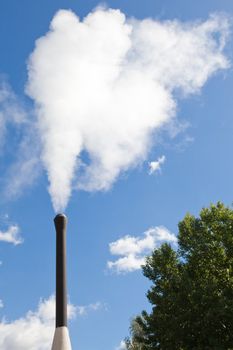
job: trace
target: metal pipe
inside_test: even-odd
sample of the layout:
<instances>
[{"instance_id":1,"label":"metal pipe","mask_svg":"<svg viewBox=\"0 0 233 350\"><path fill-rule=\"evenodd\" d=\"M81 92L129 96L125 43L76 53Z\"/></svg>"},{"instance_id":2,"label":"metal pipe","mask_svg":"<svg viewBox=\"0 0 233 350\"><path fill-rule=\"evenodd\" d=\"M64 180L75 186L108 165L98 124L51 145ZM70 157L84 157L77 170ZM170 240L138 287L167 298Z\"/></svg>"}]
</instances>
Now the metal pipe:
<instances>
[{"instance_id":1,"label":"metal pipe","mask_svg":"<svg viewBox=\"0 0 233 350\"><path fill-rule=\"evenodd\" d=\"M55 226L56 232L56 328L60 327L67 326L67 288L66 265L66 233L67 219L64 214L58 214L54 219Z\"/></svg>"},{"instance_id":2,"label":"metal pipe","mask_svg":"<svg viewBox=\"0 0 233 350\"><path fill-rule=\"evenodd\" d=\"M56 328L53 340L52 350L72 350L71 345L68 328L67 327L67 289L66 266L66 233L67 219L64 214L58 214L54 219L55 226L56 232Z\"/></svg>"}]
</instances>

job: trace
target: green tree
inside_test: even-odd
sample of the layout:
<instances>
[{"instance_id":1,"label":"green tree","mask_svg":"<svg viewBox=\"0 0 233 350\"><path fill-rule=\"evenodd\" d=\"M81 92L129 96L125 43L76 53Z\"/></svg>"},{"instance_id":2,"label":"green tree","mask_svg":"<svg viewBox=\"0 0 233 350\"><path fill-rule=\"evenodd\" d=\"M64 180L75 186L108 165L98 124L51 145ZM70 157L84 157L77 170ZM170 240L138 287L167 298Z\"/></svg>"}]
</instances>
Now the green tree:
<instances>
[{"instance_id":1,"label":"green tree","mask_svg":"<svg viewBox=\"0 0 233 350\"><path fill-rule=\"evenodd\" d=\"M126 340L127 350L153 350L157 349L166 350L218 350L233 349L233 210L220 203L201 210L199 218L189 214L179 223L178 244L177 252L168 244L164 244L158 249L154 250L153 254L148 257L143 268L143 274L153 283L147 294L147 298L152 305L151 314L144 311L131 322L131 338Z\"/></svg>"}]
</instances>

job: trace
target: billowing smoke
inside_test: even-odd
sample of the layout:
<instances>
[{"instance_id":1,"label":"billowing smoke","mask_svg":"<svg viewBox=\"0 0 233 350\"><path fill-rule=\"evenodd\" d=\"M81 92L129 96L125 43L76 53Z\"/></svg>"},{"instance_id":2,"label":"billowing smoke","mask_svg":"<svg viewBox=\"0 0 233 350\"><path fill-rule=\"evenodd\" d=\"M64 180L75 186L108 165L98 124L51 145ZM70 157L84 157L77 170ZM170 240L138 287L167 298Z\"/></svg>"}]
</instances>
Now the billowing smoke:
<instances>
[{"instance_id":1,"label":"billowing smoke","mask_svg":"<svg viewBox=\"0 0 233 350\"><path fill-rule=\"evenodd\" d=\"M182 96L199 91L209 77L219 69L225 69L230 65L223 52L229 29L229 20L223 15L213 15L207 21L182 24L178 21L167 21L161 22L150 19L143 20L127 19L123 13L118 10L98 8L81 21L72 11L60 10L53 19L48 33L36 41L35 48L29 59L28 67L29 77L26 91L35 100L38 119L38 127L43 145L42 160L47 171L50 185L49 190L56 211L65 209L73 188L81 188L90 191L108 189L121 173L145 160L154 141L155 131L175 117L176 107L174 91L180 91Z\"/></svg>"}]
</instances>

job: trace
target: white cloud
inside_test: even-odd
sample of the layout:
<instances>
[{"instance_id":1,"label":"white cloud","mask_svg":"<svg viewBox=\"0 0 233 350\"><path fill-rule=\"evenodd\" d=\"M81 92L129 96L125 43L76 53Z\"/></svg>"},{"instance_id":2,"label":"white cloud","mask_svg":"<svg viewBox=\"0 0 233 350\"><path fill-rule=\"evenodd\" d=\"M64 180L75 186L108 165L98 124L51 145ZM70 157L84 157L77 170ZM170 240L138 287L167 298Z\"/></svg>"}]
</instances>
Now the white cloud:
<instances>
[{"instance_id":1,"label":"white cloud","mask_svg":"<svg viewBox=\"0 0 233 350\"><path fill-rule=\"evenodd\" d=\"M4 304L2 300L0 298L0 308L3 308L4 306Z\"/></svg>"},{"instance_id":2,"label":"white cloud","mask_svg":"<svg viewBox=\"0 0 233 350\"><path fill-rule=\"evenodd\" d=\"M10 86L4 78L0 76L0 156L6 156L8 164L10 159L12 159L12 163L2 174L1 184L3 188L1 195L10 198L20 195L24 190L27 187L33 184L40 173L39 143L35 125L35 118L33 114L16 95ZM9 140L6 148L6 142L8 136ZM8 132L11 126L11 133Z\"/></svg>"},{"instance_id":3,"label":"white cloud","mask_svg":"<svg viewBox=\"0 0 233 350\"><path fill-rule=\"evenodd\" d=\"M39 302L38 309L34 312L30 311L23 317L12 322L6 322L4 319L0 324L0 348L3 350L30 350L47 350L51 348L52 341L54 329L54 304L53 297L49 299L44 301Z\"/></svg>"},{"instance_id":4,"label":"white cloud","mask_svg":"<svg viewBox=\"0 0 233 350\"><path fill-rule=\"evenodd\" d=\"M149 167L149 175L151 175L155 173L156 172L160 172L161 170L161 165L165 163L166 157L164 155L160 157L155 161L152 161L148 163Z\"/></svg>"},{"instance_id":5,"label":"white cloud","mask_svg":"<svg viewBox=\"0 0 233 350\"><path fill-rule=\"evenodd\" d=\"M201 22L182 23L176 20L160 22L152 19L139 20L126 18L120 10L98 9L90 13L82 22L72 11L62 10L58 11L51 23L49 32L36 41L35 49L31 55L28 66L27 94L35 100L38 119L38 127L43 145L42 158L47 171L50 184L49 189L55 210L61 210L66 206L73 187L80 188L91 191L109 189L120 173L138 165L147 158L149 150L155 142L154 133L166 124L174 120L176 112L176 102L174 94L178 89L185 96L199 91L211 75L219 70L229 68L229 63L223 52L229 32L229 19L223 15L212 15L208 20ZM88 160L84 165L83 150L87 156Z\"/></svg>"},{"instance_id":6,"label":"white cloud","mask_svg":"<svg viewBox=\"0 0 233 350\"><path fill-rule=\"evenodd\" d=\"M41 300L36 311L30 311L23 317L11 322L6 322L4 319L0 324L0 346L1 350L50 350L54 333L55 311L55 300L53 295L49 299L45 300ZM76 307L70 303L68 309L68 314L69 318L74 318L76 314Z\"/></svg>"},{"instance_id":7,"label":"white cloud","mask_svg":"<svg viewBox=\"0 0 233 350\"><path fill-rule=\"evenodd\" d=\"M99 311L97 310L105 309L106 311L107 307L106 304L102 304L101 302L98 302L87 305L79 306L76 307L77 314L81 316L86 315L90 312L95 311Z\"/></svg>"},{"instance_id":8,"label":"white cloud","mask_svg":"<svg viewBox=\"0 0 233 350\"><path fill-rule=\"evenodd\" d=\"M146 255L150 254L152 250L160 246L162 243L167 242L175 246L177 242L177 237L172 233L164 226L156 226L158 227L153 227L144 232L142 236L139 237L127 235L120 239L116 241L109 244L110 252L113 255L123 256L115 261L108 261L107 266L118 273L125 273L134 271L140 269L142 264L144 264Z\"/></svg>"},{"instance_id":9,"label":"white cloud","mask_svg":"<svg viewBox=\"0 0 233 350\"><path fill-rule=\"evenodd\" d=\"M118 347L117 346L115 350L126 350L126 348L127 350L126 345L124 341L121 341Z\"/></svg>"},{"instance_id":10,"label":"white cloud","mask_svg":"<svg viewBox=\"0 0 233 350\"><path fill-rule=\"evenodd\" d=\"M16 198L26 191L25 189L34 185L36 181L40 175L42 170L41 162L39 152L38 144L35 143L36 136L34 132L30 132L21 142L18 146L17 156L13 163L9 167L5 175L4 188L3 192L4 196L8 199Z\"/></svg>"},{"instance_id":11,"label":"white cloud","mask_svg":"<svg viewBox=\"0 0 233 350\"><path fill-rule=\"evenodd\" d=\"M7 124L13 124L17 126L26 122L26 115L25 110L17 97L14 93L9 85L4 78L0 76L0 150L1 152L4 146L7 129Z\"/></svg>"},{"instance_id":12,"label":"white cloud","mask_svg":"<svg viewBox=\"0 0 233 350\"><path fill-rule=\"evenodd\" d=\"M20 230L18 225L12 225L5 231L0 231L0 241L1 241L14 244L15 245L21 244L23 241L22 237L20 237Z\"/></svg>"}]
</instances>

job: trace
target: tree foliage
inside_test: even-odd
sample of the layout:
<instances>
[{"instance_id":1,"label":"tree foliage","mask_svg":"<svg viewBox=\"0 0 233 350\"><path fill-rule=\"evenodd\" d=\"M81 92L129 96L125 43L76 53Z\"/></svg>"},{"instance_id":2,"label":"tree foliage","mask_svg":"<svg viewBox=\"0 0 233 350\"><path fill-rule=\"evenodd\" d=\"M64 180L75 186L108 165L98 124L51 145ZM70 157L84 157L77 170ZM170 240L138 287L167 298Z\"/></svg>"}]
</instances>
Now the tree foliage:
<instances>
[{"instance_id":1,"label":"tree foliage","mask_svg":"<svg viewBox=\"0 0 233 350\"><path fill-rule=\"evenodd\" d=\"M178 246L177 252L168 244L164 244L158 249L154 250L153 254L148 257L143 268L143 274L153 283L147 294L148 299L152 306L151 314L144 311L131 322L131 338L126 341L128 350L153 350L157 349L166 350L214 350L233 349L233 210L220 203L201 210L199 218L189 214L179 223Z\"/></svg>"}]
</instances>

